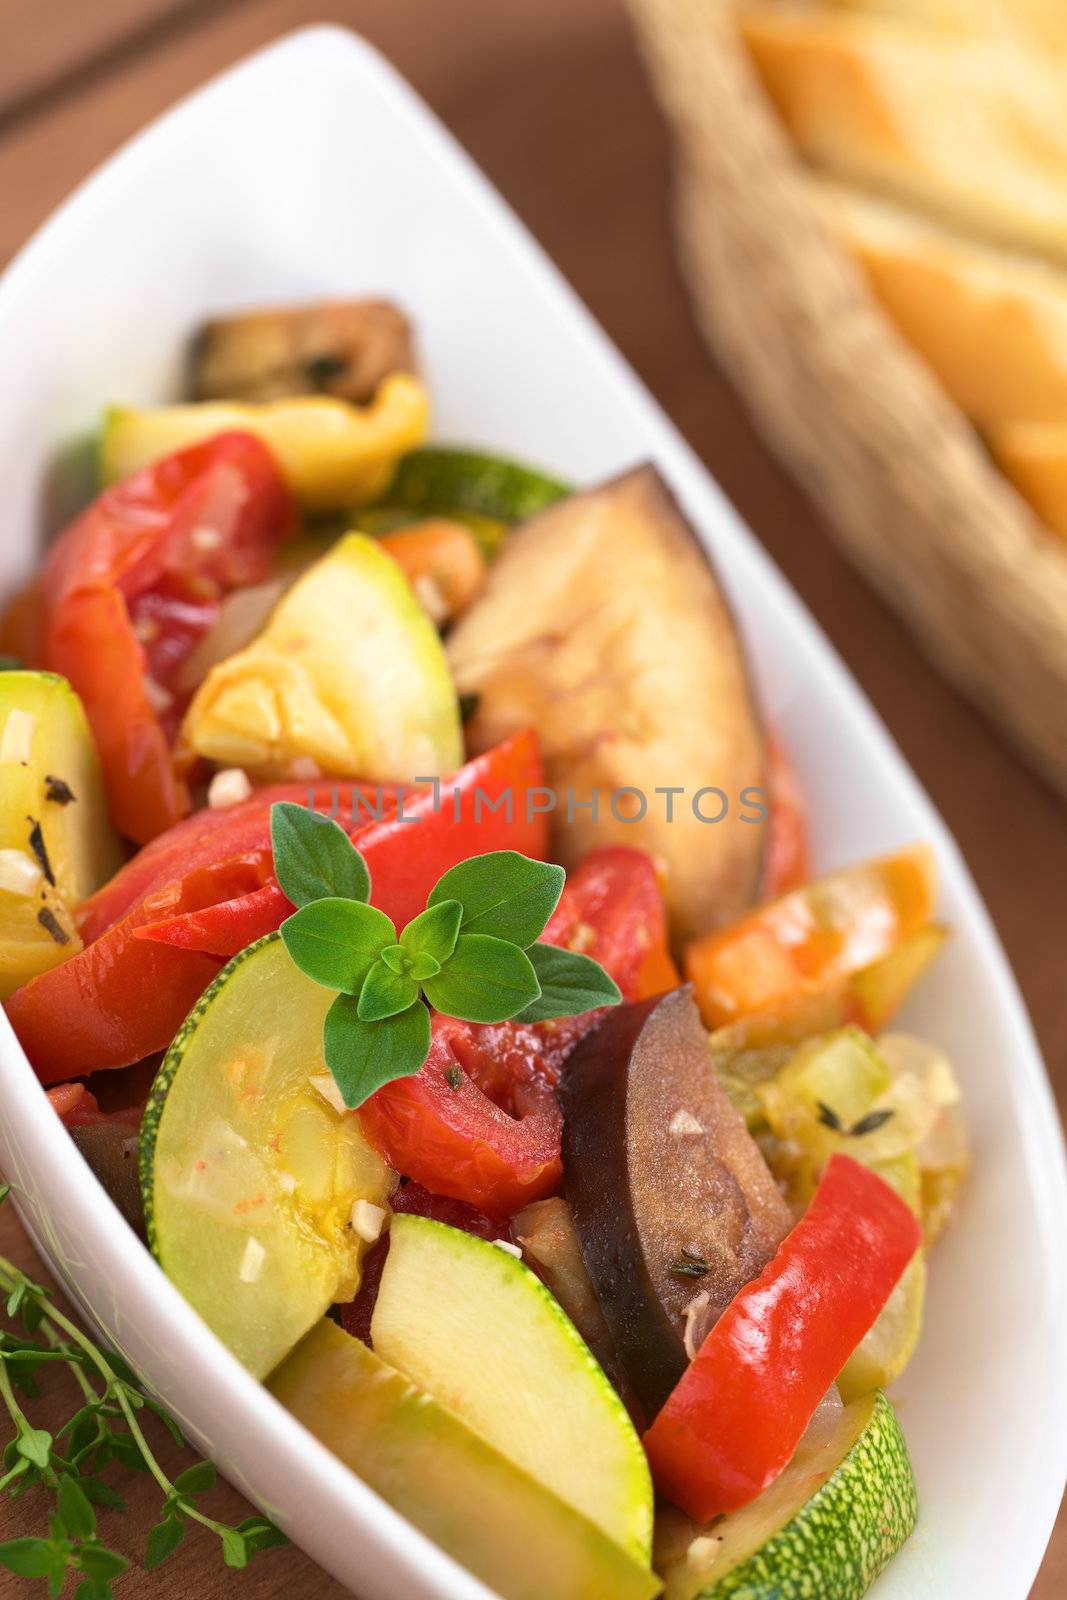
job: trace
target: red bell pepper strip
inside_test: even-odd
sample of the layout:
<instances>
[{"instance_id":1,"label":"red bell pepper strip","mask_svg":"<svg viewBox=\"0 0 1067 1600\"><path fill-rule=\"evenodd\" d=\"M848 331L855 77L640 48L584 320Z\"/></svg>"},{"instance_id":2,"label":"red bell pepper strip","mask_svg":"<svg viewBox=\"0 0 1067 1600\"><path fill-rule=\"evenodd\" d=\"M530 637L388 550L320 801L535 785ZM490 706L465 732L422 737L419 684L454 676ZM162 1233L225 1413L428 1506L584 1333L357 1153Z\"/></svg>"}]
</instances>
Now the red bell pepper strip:
<instances>
[{"instance_id":1,"label":"red bell pepper strip","mask_svg":"<svg viewBox=\"0 0 1067 1600\"><path fill-rule=\"evenodd\" d=\"M561 1178L561 1116L554 1091L566 1056L596 1022L598 1012L539 1024L507 1023L477 1026L435 1016L430 1057L418 1074L386 1084L364 1104L359 1113L363 1130L391 1165L438 1194L464 1201L490 1214L506 1216L557 1189ZM654 866L644 852L611 846L591 854L568 880L559 905L543 934L544 941L576 949L603 963L628 999L658 992L678 980L667 954L666 910Z\"/></svg>"},{"instance_id":2,"label":"red bell pepper strip","mask_svg":"<svg viewBox=\"0 0 1067 1600\"><path fill-rule=\"evenodd\" d=\"M166 1047L225 957L281 923L293 908L273 880L269 837L271 804L278 798L306 802L308 786L285 785L263 790L230 811L199 813L150 845L87 904L81 927L86 949L25 985L5 1002L9 1020L43 1083L131 1063ZM351 835L369 862L373 901L401 926L421 910L436 880L453 864L483 850L511 847L536 857L548 848L545 816L527 817L526 790L544 782L534 735L524 732L464 767L442 792L441 809L432 810L432 791L405 800L404 816L427 810L424 820L370 822L359 812ZM195 928L202 914L212 926L197 948L185 948L169 939L138 938L138 930L153 924ZM512 817L487 805L513 789ZM314 785L317 804L329 807L331 784ZM351 786L340 785L341 806L350 806ZM454 807L451 786L461 795Z\"/></svg>"},{"instance_id":3,"label":"red bell pepper strip","mask_svg":"<svg viewBox=\"0 0 1067 1600\"><path fill-rule=\"evenodd\" d=\"M189 795L175 767L172 746L186 699L177 686L181 667L217 617L222 599L230 590L263 580L274 548L296 525L293 499L268 449L252 435L223 434L166 458L103 493L57 540L42 573L41 665L67 677L83 701L101 757L113 820L122 833L142 844L173 825L189 808Z\"/></svg>"},{"instance_id":4,"label":"red bell pepper strip","mask_svg":"<svg viewBox=\"0 0 1067 1600\"><path fill-rule=\"evenodd\" d=\"M270 856L270 808L277 800L307 805L309 797L317 810L330 811L334 794L343 802L338 811L338 820L347 828L352 818L351 785L322 780L310 785L306 783L275 784L255 790L248 799L223 810L202 809L193 814L147 844L104 885L77 909L78 928L85 943L92 943L153 892L168 884L180 882L185 874L227 861L242 860L254 865ZM254 886L251 877L246 887L251 891Z\"/></svg>"},{"instance_id":5,"label":"red bell pepper strip","mask_svg":"<svg viewBox=\"0 0 1067 1600\"><path fill-rule=\"evenodd\" d=\"M817 1406L879 1314L920 1243L921 1229L912 1209L872 1170L839 1153L831 1158L809 1208L760 1276L741 1289L706 1337L695 1357L643 1439L658 1490L700 1523L750 1503L789 1462Z\"/></svg>"},{"instance_id":6,"label":"red bell pepper strip","mask_svg":"<svg viewBox=\"0 0 1067 1600\"><path fill-rule=\"evenodd\" d=\"M526 793L539 782L540 759L533 733L523 732L467 765L441 785L439 794L430 787L405 793L399 801L384 794L382 820L366 821L366 811L353 812L350 834L372 867L371 903L383 909L400 928L420 912L436 877L428 881L427 859L431 859L437 876L471 855L507 848L535 857L544 857L548 844L547 823L539 812L527 817ZM261 883L240 897L194 911L163 917L136 929L136 937L229 958L262 934L278 927L292 909L274 880L267 837L259 866ZM511 808L489 809L511 793ZM322 808L330 803L316 791L316 804ZM351 794L342 787L340 798L348 806Z\"/></svg>"}]
</instances>

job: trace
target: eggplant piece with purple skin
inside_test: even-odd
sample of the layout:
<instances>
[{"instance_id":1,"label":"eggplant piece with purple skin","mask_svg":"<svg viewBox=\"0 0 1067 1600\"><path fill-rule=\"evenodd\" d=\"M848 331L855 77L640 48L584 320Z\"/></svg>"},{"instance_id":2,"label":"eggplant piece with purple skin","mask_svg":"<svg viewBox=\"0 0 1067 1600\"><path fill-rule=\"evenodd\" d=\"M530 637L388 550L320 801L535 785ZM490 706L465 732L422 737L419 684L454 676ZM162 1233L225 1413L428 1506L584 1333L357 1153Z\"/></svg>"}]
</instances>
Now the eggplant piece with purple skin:
<instances>
[{"instance_id":1,"label":"eggplant piece with purple skin","mask_svg":"<svg viewBox=\"0 0 1067 1600\"><path fill-rule=\"evenodd\" d=\"M732 1106L714 1070L706 1034L689 987L653 999L614 1007L568 1058L562 1080L564 1186L585 1263L613 1338L618 1357L650 1418L658 1411L684 1371L695 1346L742 1286L761 1272L792 1225L792 1215L740 1114Z\"/></svg>"}]
</instances>

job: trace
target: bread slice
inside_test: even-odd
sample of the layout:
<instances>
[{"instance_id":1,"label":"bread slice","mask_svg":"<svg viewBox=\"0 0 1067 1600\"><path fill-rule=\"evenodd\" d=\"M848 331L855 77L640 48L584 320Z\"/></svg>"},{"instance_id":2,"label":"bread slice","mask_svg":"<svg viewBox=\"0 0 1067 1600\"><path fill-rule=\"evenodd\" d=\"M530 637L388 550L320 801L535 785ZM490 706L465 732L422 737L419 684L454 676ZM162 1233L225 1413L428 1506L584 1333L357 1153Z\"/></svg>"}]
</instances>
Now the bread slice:
<instances>
[{"instance_id":1,"label":"bread slice","mask_svg":"<svg viewBox=\"0 0 1067 1600\"><path fill-rule=\"evenodd\" d=\"M1014 423L992 430L987 435L988 446L997 464L1046 526L1067 542L1067 427L1048 424Z\"/></svg>"},{"instance_id":2,"label":"bread slice","mask_svg":"<svg viewBox=\"0 0 1067 1600\"><path fill-rule=\"evenodd\" d=\"M832 229L861 264L875 292L904 337L929 364L952 400L981 427L1022 420L1067 425L1067 273L1046 263L972 240L891 203L830 182L815 182L816 201Z\"/></svg>"},{"instance_id":3,"label":"bread slice","mask_svg":"<svg viewBox=\"0 0 1067 1600\"><path fill-rule=\"evenodd\" d=\"M1067 49L1067 7L1062 0L829 0L836 8L891 16L926 28L950 30L957 33L988 33L1013 36L1052 49Z\"/></svg>"},{"instance_id":4,"label":"bread slice","mask_svg":"<svg viewBox=\"0 0 1067 1600\"><path fill-rule=\"evenodd\" d=\"M743 36L767 90L804 158L824 171L869 189L892 193L983 236L1067 264L1067 60L993 39L924 31L882 17L761 4L739 13Z\"/></svg>"}]
</instances>

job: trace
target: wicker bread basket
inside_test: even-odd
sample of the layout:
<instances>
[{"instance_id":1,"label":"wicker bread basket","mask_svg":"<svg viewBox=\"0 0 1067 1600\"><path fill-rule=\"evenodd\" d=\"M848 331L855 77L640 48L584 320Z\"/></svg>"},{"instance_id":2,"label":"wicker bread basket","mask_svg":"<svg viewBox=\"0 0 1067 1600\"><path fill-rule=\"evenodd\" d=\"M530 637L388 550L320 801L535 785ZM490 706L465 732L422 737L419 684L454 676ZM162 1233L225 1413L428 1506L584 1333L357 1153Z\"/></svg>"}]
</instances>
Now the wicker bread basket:
<instances>
[{"instance_id":1,"label":"wicker bread basket","mask_svg":"<svg viewBox=\"0 0 1067 1600\"><path fill-rule=\"evenodd\" d=\"M736 30L731 0L629 0L660 99L676 131L676 212L682 258L701 324L722 365L745 398L769 444L803 484L848 554L909 622L933 660L1004 727L1040 770L1067 795L1067 549L1044 529L987 457L980 439L876 304L851 260L825 227L809 197L805 175L750 67Z\"/></svg>"}]
</instances>

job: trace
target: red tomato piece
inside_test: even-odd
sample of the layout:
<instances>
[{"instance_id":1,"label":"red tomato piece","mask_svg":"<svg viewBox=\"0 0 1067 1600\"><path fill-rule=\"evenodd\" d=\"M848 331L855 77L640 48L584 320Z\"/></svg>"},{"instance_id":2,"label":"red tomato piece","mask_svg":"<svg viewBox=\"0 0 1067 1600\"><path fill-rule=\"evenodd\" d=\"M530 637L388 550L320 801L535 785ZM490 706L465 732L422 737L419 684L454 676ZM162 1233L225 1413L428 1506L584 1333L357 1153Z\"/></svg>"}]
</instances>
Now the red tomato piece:
<instances>
[{"instance_id":1,"label":"red tomato piece","mask_svg":"<svg viewBox=\"0 0 1067 1600\"><path fill-rule=\"evenodd\" d=\"M809 1208L760 1276L742 1288L705 1338L695 1358L643 1439L658 1490L700 1523L750 1503L789 1462L817 1406L879 1314L921 1240L921 1228L911 1208L872 1170L841 1154L832 1156Z\"/></svg>"},{"instance_id":2,"label":"red tomato piece","mask_svg":"<svg viewBox=\"0 0 1067 1600\"><path fill-rule=\"evenodd\" d=\"M172 744L187 698L177 691L177 675L194 647L215 622L222 600L229 591L264 579L274 547L295 527L294 501L268 449L252 435L225 434L170 456L106 491L63 533L50 552L42 573L41 665L67 677L81 697L100 753L113 819L120 832L142 844L173 825L189 808L188 792L175 767Z\"/></svg>"},{"instance_id":3,"label":"red tomato piece","mask_svg":"<svg viewBox=\"0 0 1067 1600\"><path fill-rule=\"evenodd\" d=\"M562 1117L552 1086L543 1078L531 1080L525 1114L512 1115L488 1097L462 1065L472 1057L474 1026L436 1015L429 1058L417 1074L389 1082L359 1109L363 1131L390 1164L434 1191L504 1217L558 1188L562 1173L561 1152Z\"/></svg>"},{"instance_id":4,"label":"red tomato piece","mask_svg":"<svg viewBox=\"0 0 1067 1600\"><path fill-rule=\"evenodd\" d=\"M385 1085L359 1110L364 1131L390 1164L435 1191L505 1217L558 1189L561 1176L561 1115L554 1091L566 1056L597 1021L598 1011L535 1025L519 1023L473 1025L436 1017L430 1057L418 1074ZM587 953L607 968L628 999L643 996L649 971L668 988L673 969L666 954L666 910L654 867L648 855L622 846L594 851L568 880L559 904L543 935L545 941Z\"/></svg>"}]
</instances>

